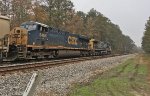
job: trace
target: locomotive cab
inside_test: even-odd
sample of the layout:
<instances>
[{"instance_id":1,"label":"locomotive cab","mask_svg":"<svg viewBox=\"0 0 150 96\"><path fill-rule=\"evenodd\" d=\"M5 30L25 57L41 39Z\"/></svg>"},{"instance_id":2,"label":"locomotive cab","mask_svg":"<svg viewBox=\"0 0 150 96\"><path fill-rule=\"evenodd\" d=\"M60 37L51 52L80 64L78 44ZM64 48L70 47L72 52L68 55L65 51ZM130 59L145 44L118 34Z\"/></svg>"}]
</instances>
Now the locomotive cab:
<instances>
[{"instance_id":1,"label":"locomotive cab","mask_svg":"<svg viewBox=\"0 0 150 96\"><path fill-rule=\"evenodd\" d=\"M7 52L4 53L6 54L3 54L4 59L6 59L8 61L13 61L17 59L23 59L28 58L28 54L29 56L31 52L32 51L37 49L35 48L40 49L38 46L38 45L44 45L45 43L45 39L46 35L45 35L48 30L47 26L37 23L30 21L31 22L26 22L20 25L22 26L14 28L12 31L11 30L7 38L3 39L6 40L7 44L4 44L8 46L7 48L8 48ZM41 48L42 50L43 48L43 46L42 47L40 46ZM31 57L33 56L29 57L29 58L33 58Z\"/></svg>"},{"instance_id":2,"label":"locomotive cab","mask_svg":"<svg viewBox=\"0 0 150 96\"><path fill-rule=\"evenodd\" d=\"M26 22L21 25L21 27L26 29L28 32L28 39L29 37L27 44L27 45L32 47L33 46L38 47L40 45L45 45L46 37L47 37L48 27L47 25L41 23L35 22L29 21L31 22Z\"/></svg>"},{"instance_id":3,"label":"locomotive cab","mask_svg":"<svg viewBox=\"0 0 150 96\"><path fill-rule=\"evenodd\" d=\"M98 42L99 41L94 40L96 39L91 39L89 42L89 49L91 50L95 50L96 46Z\"/></svg>"},{"instance_id":4,"label":"locomotive cab","mask_svg":"<svg viewBox=\"0 0 150 96\"><path fill-rule=\"evenodd\" d=\"M95 55L96 54L95 51L98 41L94 40L96 39L92 39L89 41L89 45L90 55Z\"/></svg>"},{"instance_id":5,"label":"locomotive cab","mask_svg":"<svg viewBox=\"0 0 150 96\"><path fill-rule=\"evenodd\" d=\"M21 28L23 28L27 30L27 37L28 37L26 41L27 43L26 42L26 47L27 53L26 51L27 57L28 58L38 58L49 57L47 56L52 53L47 52L43 52L45 51L48 39L47 38L48 34L47 36L49 29L50 31L50 27L44 24L36 22L30 21L28 22L24 22L26 23L21 24ZM46 51L48 51L47 49Z\"/></svg>"}]
</instances>

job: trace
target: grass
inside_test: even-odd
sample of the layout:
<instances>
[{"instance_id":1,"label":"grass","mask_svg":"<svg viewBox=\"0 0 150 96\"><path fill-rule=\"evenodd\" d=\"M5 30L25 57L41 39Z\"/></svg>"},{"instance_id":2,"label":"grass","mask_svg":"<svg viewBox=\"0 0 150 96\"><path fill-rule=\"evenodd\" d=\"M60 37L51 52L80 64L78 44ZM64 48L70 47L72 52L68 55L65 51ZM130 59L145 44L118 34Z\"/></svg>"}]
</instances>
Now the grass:
<instances>
[{"instance_id":1,"label":"grass","mask_svg":"<svg viewBox=\"0 0 150 96\"><path fill-rule=\"evenodd\" d=\"M70 93L69 96L138 96L142 96L142 94L149 94L150 87L148 83L146 78L148 74L148 68L146 64L138 64L140 63L144 63L139 61L141 57L139 56L135 57L137 58L130 59L125 62L119 66L109 71L98 77L88 84L84 85L85 84L77 84ZM143 56L144 59L150 61L149 56Z\"/></svg>"}]
</instances>

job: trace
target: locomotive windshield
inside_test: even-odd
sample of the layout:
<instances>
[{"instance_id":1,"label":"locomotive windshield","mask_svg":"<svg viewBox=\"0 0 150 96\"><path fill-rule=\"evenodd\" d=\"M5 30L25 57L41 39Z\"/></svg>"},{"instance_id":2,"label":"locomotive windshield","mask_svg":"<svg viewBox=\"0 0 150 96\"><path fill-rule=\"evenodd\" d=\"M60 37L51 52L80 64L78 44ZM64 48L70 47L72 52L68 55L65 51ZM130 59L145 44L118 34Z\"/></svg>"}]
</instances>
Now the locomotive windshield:
<instances>
[{"instance_id":1,"label":"locomotive windshield","mask_svg":"<svg viewBox=\"0 0 150 96\"><path fill-rule=\"evenodd\" d=\"M33 24L24 24L26 25L21 25L21 27L27 29L29 31L36 30L37 29L37 25Z\"/></svg>"}]
</instances>

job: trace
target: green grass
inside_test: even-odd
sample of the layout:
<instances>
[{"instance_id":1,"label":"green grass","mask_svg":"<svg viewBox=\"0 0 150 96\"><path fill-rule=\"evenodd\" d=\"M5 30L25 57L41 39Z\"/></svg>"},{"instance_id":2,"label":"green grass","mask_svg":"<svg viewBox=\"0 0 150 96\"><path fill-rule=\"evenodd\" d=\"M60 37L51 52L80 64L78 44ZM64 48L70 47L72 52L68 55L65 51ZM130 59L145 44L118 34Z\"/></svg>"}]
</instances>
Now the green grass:
<instances>
[{"instance_id":1,"label":"green grass","mask_svg":"<svg viewBox=\"0 0 150 96\"><path fill-rule=\"evenodd\" d=\"M140 65L138 72L138 74L145 76L148 74L148 70L146 65Z\"/></svg>"},{"instance_id":2,"label":"green grass","mask_svg":"<svg viewBox=\"0 0 150 96\"><path fill-rule=\"evenodd\" d=\"M126 61L126 62L119 66L113 69L98 77L88 84L85 85L77 84L70 93L69 96L135 96L134 91L139 92L139 94L144 91L145 93L149 92L150 88L146 80L146 77L148 73L146 65L139 65L136 69L136 63L137 59L130 59Z\"/></svg>"}]
</instances>

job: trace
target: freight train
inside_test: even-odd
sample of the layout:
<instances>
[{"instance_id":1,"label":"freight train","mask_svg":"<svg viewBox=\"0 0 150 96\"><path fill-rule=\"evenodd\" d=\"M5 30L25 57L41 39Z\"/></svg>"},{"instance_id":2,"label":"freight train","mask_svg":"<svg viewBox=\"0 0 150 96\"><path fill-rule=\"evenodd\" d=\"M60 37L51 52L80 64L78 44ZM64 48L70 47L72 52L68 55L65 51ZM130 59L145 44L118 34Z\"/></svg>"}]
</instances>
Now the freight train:
<instances>
[{"instance_id":1,"label":"freight train","mask_svg":"<svg viewBox=\"0 0 150 96\"><path fill-rule=\"evenodd\" d=\"M12 30L9 33L8 31L9 27L5 28L8 30L6 31L2 31L0 34L6 34L4 35L0 35L3 36L3 37L0 42L0 57L1 61L10 61L27 59L31 59L48 58L55 58L73 56L87 56L104 55L111 54L111 47L109 43L100 42L94 39L81 35L77 34L73 34L69 32L60 30L60 29L50 27L48 25L37 22L32 21L28 21L21 24L20 27L17 27ZM7 23L9 19L7 18L2 18L1 16L0 22L0 23L0 29L3 22L1 22L3 20L5 20Z\"/></svg>"}]
</instances>

